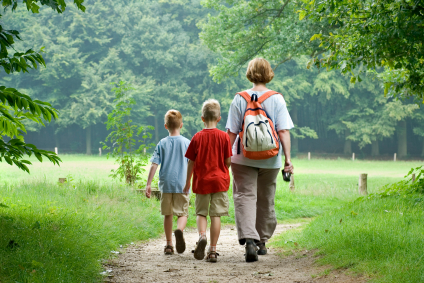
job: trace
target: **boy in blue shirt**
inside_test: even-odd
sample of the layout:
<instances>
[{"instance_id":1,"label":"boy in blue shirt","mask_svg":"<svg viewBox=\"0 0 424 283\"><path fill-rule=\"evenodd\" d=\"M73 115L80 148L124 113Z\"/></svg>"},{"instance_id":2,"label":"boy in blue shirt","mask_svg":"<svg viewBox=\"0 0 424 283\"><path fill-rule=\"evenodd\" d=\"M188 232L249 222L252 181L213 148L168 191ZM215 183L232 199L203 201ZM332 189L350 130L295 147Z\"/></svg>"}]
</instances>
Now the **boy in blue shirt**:
<instances>
[{"instance_id":1,"label":"boy in blue shirt","mask_svg":"<svg viewBox=\"0 0 424 283\"><path fill-rule=\"evenodd\" d=\"M164 251L165 255L170 255L174 254L174 249L172 239L173 215L178 216L177 228L174 232L176 240L176 249L178 253L183 253L186 247L183 235L183 231L186 226L188 214L189 200L189 195L183 192L186 181L187 164L188 160L184 157L190 142L191 141L180 135L180 131L183 125L181 112L174 110L169 110L165 116L165 128L169 131L169 136L161 140L157 145L151 160L152 164L150 169L146 186L146 195L149 199L151 195L151 183L159 165L161 165L159 176L159 188L161 192L161 214L164 215L164 227L166 238L166 245Z\"/></svg>"}]
</instances>

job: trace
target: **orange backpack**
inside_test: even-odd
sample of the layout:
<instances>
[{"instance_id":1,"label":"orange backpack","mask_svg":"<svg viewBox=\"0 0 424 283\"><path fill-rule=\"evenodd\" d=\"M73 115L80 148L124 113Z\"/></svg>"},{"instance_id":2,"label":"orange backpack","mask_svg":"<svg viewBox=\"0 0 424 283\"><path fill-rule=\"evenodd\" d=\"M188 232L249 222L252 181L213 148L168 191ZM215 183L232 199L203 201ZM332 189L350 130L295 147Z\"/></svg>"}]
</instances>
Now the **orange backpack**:
<instances>
[{"instance_id":1,"label":"orange backpack","mask_svg":"<svg viewBox=\"0 0 424 283\"><path fill-rule=\"evenodd\" d=\"M240 154L240 148L243 147L243 155L249 159L258 160L267 159L278 155L279 151L279 139L273 122L261 105L264 101L273 95L280 93L273 91L268 91L258 98L257 94L252 94L252 97L246 92L237 93L247 101L247 105L242 125L242 129L239 133L239 138L238 143L237 154Z\"/></svg>"}]
</instances>

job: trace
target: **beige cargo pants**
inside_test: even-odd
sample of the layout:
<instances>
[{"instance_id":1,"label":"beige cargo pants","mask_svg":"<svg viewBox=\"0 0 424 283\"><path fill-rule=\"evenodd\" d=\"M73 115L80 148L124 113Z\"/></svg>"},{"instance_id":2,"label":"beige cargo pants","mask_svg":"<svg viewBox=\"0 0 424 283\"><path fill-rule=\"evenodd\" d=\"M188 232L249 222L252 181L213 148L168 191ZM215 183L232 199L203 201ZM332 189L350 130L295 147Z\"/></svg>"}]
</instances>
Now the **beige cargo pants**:
<instances>
[{"instance_id":1,"label":"beige cargo pants","mask_svg":"<svg viewBox=\"0 0 424 283\"><path fill-rule=\"evenodd\" d=\"M242 246L245 242L245 238L249 238L265 242L270 239L274 232L277 224L274 205L274 200L276 188L276 180L280 169L267 169L251 167L232 163L231 168L233 176L233 195L235 211L235 217L239 242Z\"/></svg>"}]
</instances>

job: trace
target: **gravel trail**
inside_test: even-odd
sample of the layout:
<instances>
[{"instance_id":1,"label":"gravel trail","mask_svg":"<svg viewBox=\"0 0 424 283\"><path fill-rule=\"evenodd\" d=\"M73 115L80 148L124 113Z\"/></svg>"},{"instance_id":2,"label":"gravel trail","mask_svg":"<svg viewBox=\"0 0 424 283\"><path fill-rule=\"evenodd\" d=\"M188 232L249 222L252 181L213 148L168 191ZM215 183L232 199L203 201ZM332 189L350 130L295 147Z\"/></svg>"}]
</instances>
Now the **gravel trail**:
<instances>
[{"instance_id":1,"label":"gravel trail","mask_svg":"<svg viewBox=\"0 0 424 283\"><path fill-rule=\"evenodd\" d=\"M123 282L127 283L140 282L195 282L199 283L236 282L286 282L295 283L318 282L366 282L366 278L347 276L344 271L334 271L326 275L314 276L324 272L326 267L316 265L312 252L305 252L295 256L283 257L279 256L277 251L271 248L266 256L259 256L259 261L251 263L244 262L244 247L238 244L236 231L234 226L224 226L217 245L217 250L220 255L217 263L210 263L203 260L196 260L191 252L198 238L197 231L190 229L184 232L187 248L184 253L167 256L163 255L164 243L164 237L135 245L132 245L125 249L119 257L110 261L104 268L110 271L109 276L105 278L105 282ZM275 234L300 226L300 224L282 224L277 226Z\"/></svg>"}]
</instances>

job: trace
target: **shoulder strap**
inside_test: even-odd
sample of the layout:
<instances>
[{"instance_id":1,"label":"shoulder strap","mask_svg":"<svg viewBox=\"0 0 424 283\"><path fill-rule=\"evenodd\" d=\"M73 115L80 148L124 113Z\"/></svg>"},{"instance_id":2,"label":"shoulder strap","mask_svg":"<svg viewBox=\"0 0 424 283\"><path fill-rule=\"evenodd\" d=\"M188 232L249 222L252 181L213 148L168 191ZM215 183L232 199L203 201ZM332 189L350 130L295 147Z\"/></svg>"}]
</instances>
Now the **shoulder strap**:
<instances>
[{"instance_id":1,"label":"shoulder strap","mask_svg":"<svg viewBox=\"0 0 424 283\"><path fill-rule=\"evenodd\" d=\"M235 93L238 94L244 98L247 102L251 101L251 99L250 95L246 92L245 91L243 92Z\"/></svg>"},{"instance_id":2,"label":"shoulder strap","mask_svg":"<svg viewBox=\"0 0 424 283\"><path fill-rule=\"evenodd\" d=\"M267 99L273 95L275 94L279 94L278 92L274 91L269 91L265 93L259 97L258 102L261 104Z\"/></svg>"}]
</instances>

